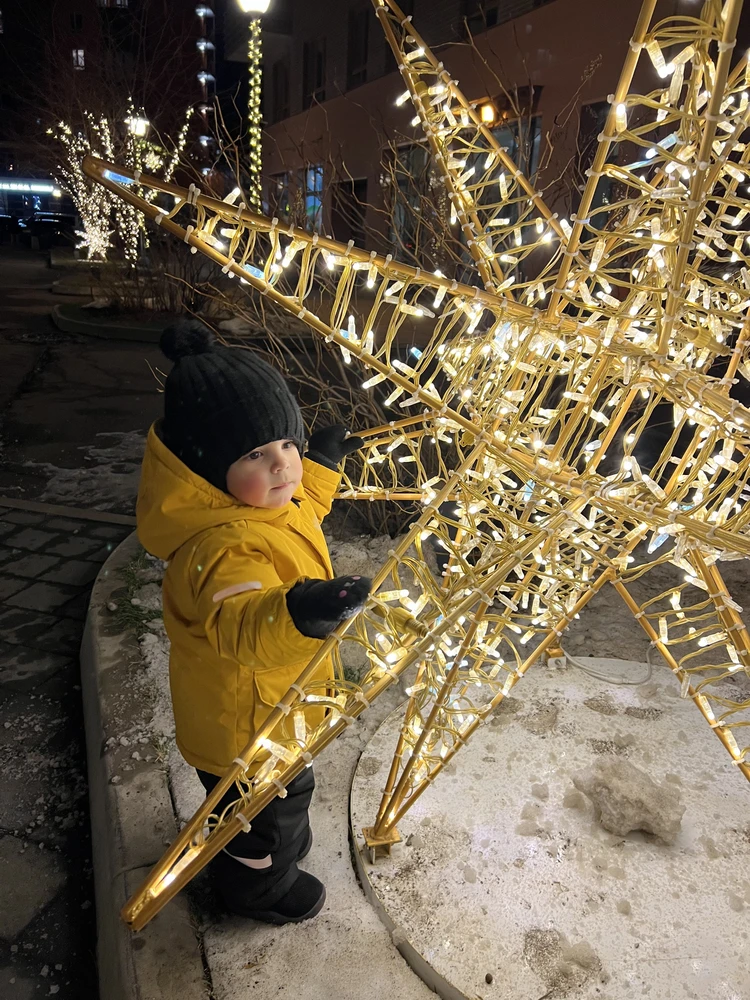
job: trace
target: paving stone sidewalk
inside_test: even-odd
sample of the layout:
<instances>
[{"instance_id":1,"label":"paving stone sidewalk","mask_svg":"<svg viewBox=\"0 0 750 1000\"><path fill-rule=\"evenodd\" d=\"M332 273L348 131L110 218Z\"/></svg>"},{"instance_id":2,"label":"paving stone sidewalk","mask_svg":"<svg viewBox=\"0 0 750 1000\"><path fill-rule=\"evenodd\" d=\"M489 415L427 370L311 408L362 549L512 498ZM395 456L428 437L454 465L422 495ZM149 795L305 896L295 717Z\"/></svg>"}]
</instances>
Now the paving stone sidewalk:
<instances>
[{"instance_id":1,"label":"paving stone sidewalk","mask_svg":"<svg viewBox=\"0 0 750 1000\"><path fill-rule=\"evenodd\" d=\"M124 526L0 507L0 999L19 1000L51 996L64 1000L93 1000L97 999L96 939L84 738L78 655L91 586L105 558L132 529Z\"/></svg>"}]
</instances>

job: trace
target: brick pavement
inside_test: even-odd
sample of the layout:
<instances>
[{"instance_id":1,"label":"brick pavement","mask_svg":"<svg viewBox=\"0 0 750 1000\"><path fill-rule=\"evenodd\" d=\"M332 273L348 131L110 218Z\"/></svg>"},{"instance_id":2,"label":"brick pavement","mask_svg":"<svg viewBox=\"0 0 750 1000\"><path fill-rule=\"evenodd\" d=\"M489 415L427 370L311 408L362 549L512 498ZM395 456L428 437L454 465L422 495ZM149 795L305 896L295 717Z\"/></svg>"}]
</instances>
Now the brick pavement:
<instances>
[{"instance_id":1,"label":"brick pavement","mask_svg":"<svg viewBox=\"0 0 750 1000\"><path fill-rule=\"evenodd\" d=\"M9 1000L54 996L62 1000L94 1000L98 996L95 954L96 936L87 797L85 749L79 678L78 654L91 584L110 551L131 531L130 527L0 507L0 998Z\"/></svg>"}]
</instances>

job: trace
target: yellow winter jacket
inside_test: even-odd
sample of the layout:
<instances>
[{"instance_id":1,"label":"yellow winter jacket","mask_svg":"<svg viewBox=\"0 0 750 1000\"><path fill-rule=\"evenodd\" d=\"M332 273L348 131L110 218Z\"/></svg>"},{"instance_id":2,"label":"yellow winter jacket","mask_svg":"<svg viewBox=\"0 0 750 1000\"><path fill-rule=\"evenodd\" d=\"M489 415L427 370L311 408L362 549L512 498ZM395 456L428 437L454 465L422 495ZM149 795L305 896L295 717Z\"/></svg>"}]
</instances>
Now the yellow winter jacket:
<instances>
[{"instance_id":1,"label":"yellow winter jacket","mask_svg":"<svg viewBox=\"0 0 750 1000\"><path fill-rule=\"evenodd\" d=\"M161 441L156 423L149 432L143 464L137 507L137 532L144 549L169 563L163 583L163 606L165 627L171 643L170 683L178 747L189 765L221 776L295 681L322 642L304 636L295 627L287 609L285 595L301 578L333 578L330 559L320 523L329 511L340 475L305 458L302 483L286 507L274 510L246 506L217 489L186 467ZM225 592L249 582L258 586L232 595ZM332 676L331 660L320 665L320 677ZM308 725L322 721L314 720L308 710Z\"/></svg>"}]
</instances>

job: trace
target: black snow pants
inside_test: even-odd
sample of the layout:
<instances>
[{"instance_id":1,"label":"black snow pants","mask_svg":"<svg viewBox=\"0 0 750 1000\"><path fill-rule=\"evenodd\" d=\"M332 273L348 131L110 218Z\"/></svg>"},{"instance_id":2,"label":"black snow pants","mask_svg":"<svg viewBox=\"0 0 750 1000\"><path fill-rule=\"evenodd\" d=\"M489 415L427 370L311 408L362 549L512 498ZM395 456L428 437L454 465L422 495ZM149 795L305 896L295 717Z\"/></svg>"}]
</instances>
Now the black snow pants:
<instances>
[{"instance_id":1,"label":"black snow pants","mask_svg":"<svg viewBox=\"0 0 750 1000\"><path fill-rule=\"evenodd\" d=\"M251 822L251 830L234 837L226 847L224 857L220 853L214 863L214 870L220 892L228 906L234 910L269 908L289 891L297 877L296 861L307 845L310 834L308 811L315 784L313 769L309 766L289 784L286 798L275 797ZM222 780L210 773L198 769L197 774L208 793ZM251 868L225 855L262 861L270 855L272 865L259 869ZM233 785L214 810L219 813L239 796L237 790Z\"/></svg>"}]
</instances>

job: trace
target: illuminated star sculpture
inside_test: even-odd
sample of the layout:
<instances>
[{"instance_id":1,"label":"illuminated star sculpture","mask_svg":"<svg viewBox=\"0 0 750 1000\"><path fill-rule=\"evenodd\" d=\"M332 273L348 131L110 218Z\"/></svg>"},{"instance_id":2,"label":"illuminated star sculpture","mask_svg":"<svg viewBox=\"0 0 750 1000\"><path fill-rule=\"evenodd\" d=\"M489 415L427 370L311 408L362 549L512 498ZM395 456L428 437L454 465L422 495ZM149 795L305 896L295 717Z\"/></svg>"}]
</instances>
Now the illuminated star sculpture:
<instances>
[{"instance_id":1,"label":"illuminated star sculpture","mask_svg":"<svg viewBox=\"0 0 750 1000\"><path fill-rule=\"evenodd\" d=\"M341 497L420 500L422 510L375 577L373 594L363 612L330 637L122 912L138 930L389 685L411 667L408 704L381 805L364 837L372 855L398 840L397 822L533 664L555 649L570 622L605 584L612 583L742 773L750 779L749 745L740 735L750 722L750 639L719 570L719 560L750 556L750 505L744 503L750 471L750 412L735 397L745 367L750 291L745 197L750 149L744 141L750 117L747 59L732 59L741 0L704 2L699 17L672 16L652 25L655 0L644 1L577 212L570 224L554 215L392 0L373 0L478 279L462 283L250 213L247 209L141 175L139 185L175 196L174 209L163 213L108 175L128 172L102 161L86 160L86 172L170 232L300 320L362 369L365 387L385 383L404 418L369 433L361 476L345 479ZM630 581L666 561L681 569L681 582L641 606L631 595ZM654 65L660 87L645 96L629 91L639 61ZM357 684L343 676L351 646L365 650L369 667ZM405 355L398 332L407 321L425 329L424 346ZM430 573L423 547L442 547L447 561L441 578ZM322 659L334 655L336 683L312 680ZM219 817L212 809L234 783L238 800ZM597 187L609 179L614 199L595 209ZM331 711L315 729L307 713L323 704ZM281 724L284 739L269 736Z\"/></svg>"}]
</instances>

